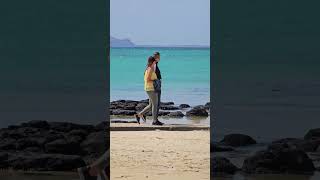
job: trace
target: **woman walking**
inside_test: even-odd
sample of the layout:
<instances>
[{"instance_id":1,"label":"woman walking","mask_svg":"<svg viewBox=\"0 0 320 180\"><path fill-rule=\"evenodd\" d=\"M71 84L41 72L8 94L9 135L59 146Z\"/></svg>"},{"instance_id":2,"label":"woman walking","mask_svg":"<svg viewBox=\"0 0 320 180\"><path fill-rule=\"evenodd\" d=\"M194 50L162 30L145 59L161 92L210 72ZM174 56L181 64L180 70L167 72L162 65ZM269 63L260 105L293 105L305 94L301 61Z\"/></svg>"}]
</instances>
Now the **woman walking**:
<instances>
[{"instance_id":1,"label":"woman walking","mask_svg":"<svg viewBox=\"0 0 320 180\"><path fill-rule=\"evenodd\" d=\"M144 75L144 89L146 92L149 98L149 104L139 113L135 115L136 118L139 124L141 118L146 122L145 114L151 109L152 109L152 115L153 121L152 125L163 125L163 123L158 120L158 95L156 91L155 92L154 81L158 79L156 73L155 74L155 69L156 61L154 57L150 56L148 59L147 66Z\"/></svg>"}]
</instances>

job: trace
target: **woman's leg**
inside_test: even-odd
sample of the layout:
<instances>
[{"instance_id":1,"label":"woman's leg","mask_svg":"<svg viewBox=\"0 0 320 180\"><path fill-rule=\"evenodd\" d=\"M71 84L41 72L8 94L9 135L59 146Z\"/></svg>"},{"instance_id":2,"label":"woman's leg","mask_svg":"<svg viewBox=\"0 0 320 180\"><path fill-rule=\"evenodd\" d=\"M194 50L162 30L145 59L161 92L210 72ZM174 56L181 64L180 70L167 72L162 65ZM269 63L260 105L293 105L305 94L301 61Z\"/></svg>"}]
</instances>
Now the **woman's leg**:
<instances>
[{"instance_id":1,"label":"woman's leg","mask_svg":"<svg viewBox=\"0 0 320 180\"><path fill-rule=\"evenodd\" d=\"M149 103L139 114L139 115L143 115L147 113L151 108L152 106L152 102L150 97L150 93L148 93L152 91L147 91L147 93L149 97Z\"/></svg>"},{"instance_id":2,"label":"woman's leg","mask_svg":"<svg viewBox=\"0 0 320 180\"><path fill-rule=\"evenodd\" d=\"M156 122L158 118L158 95L155 91L151 91L149 96L152 103L152 110L153 122Z\"/></svg>"}]
</instances>

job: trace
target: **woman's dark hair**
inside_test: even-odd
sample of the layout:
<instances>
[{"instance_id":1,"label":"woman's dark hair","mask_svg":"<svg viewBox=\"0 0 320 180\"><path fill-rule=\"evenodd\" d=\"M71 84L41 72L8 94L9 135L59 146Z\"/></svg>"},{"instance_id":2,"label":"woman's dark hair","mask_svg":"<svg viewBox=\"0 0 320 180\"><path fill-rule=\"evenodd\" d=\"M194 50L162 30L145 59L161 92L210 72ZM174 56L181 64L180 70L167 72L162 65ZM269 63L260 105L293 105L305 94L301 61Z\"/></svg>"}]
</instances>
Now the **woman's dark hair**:
<instances>
[{"instance_id":1,"label":"woman's dark hair","mask_svg":"<svg viewBox=\"0 0 320 180\"><path fill-rule=\"evenodd\" d=\"M151 66L152 65L154 61L156 61L154 57L153 56L149 56L148 59L146 68L145 73L147 69L147 68Z\"/></svg>"},{"instance_id":2,"label":"woman's dark hair","mask_svg":"<svg viewBox=\"0 0 320 180\"><path fill-rule=\"evenodd\" d=\"M154 61L156 61L154 57L153 56L149 56L147 64L147 68L151 66L152 65Z\"/></svg>"}]
</instances>

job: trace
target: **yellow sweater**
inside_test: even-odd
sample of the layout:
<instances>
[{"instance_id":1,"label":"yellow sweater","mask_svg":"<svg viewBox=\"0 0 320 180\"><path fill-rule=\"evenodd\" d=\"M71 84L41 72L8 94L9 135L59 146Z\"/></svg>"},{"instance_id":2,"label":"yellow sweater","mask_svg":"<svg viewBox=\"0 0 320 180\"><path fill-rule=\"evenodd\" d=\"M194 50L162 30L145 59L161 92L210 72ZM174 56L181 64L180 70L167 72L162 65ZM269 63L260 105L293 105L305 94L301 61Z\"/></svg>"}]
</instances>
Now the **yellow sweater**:
<instances>
[{"instance_id":1,"label":"yellow sweater","mask_svg":"<svg viewBox=\"0 0 320 180\"><path fill-rule=\"evenodd\" d=\"M146 71L144 75L144 90L147 91L154 91L154 88L153 81L147 81L148 71ZM151 80L153 80L157 79L157 76L155 72L153 71L151 75Z\"/></svg>"}]
</instances>

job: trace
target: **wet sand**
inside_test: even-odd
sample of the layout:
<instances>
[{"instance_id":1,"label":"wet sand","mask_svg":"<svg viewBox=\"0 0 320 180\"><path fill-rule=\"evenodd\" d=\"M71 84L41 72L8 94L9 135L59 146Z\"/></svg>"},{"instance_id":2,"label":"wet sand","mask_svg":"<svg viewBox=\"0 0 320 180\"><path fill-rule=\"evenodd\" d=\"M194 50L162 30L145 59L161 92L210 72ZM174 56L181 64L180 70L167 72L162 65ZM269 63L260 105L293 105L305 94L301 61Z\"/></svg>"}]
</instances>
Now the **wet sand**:
<instances>
[{"instance_id":1,"label":"wet sand","mask_svg":"<svg viewBox=\"0 0 320 180\"><path fill-rule=\"evenodd\" d=\"M110 135L111 137L111 179L141 180L143 179L162 180L171 180L182 179L186 180L203 179L210 179L210 135L209 131L157 131L112 131Z\"/></svg>"}]
</instances>

